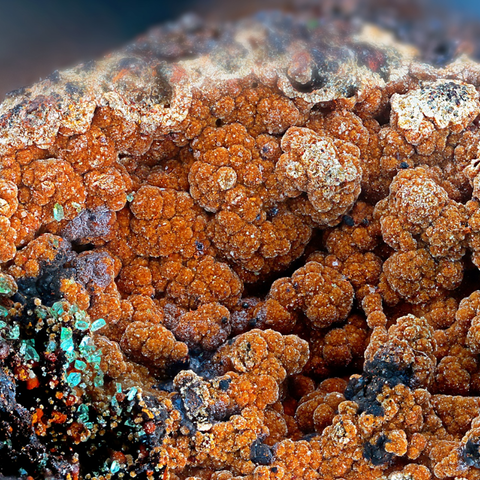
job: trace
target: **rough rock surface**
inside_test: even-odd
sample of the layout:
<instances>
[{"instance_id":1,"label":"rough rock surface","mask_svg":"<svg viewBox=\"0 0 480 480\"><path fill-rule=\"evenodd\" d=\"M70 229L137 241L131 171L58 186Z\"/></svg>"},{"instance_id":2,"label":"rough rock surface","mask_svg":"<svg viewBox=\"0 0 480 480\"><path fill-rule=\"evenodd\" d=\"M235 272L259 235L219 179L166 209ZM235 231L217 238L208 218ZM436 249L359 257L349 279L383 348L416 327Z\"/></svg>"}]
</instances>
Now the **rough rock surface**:
<instances>
[{"instance_id":1,"label":"rough rock surface","mask_svg":"<svg viewBox=\"0 0 480 480\"><path fill-rule=\"evenodd\" d=\"M134 478L184 480L296 479L381 480L480 479L480 291L476 290L480 276L479 64L464 56L442 67L421 63L414 47L396 42L389 33L371 25L276 12L218 26L190 19L161 27L120 52L54 75L34 86L11 93L0 107L0 432L0 475L24 478L93 479Z\"/></svg>"}]
</instances>

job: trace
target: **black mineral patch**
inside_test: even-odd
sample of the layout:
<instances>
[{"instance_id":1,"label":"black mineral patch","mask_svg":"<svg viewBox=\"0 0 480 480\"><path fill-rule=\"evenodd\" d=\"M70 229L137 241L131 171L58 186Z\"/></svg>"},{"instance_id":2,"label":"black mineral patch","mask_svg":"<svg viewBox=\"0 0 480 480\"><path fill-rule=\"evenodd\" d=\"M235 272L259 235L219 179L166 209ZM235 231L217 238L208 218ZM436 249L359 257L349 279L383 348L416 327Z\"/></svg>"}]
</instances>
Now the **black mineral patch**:
<instances>
[{"instance_id":1,"label":"black mineral patch","mask_svg":"<svg viewBox=\"0 0 480 480\"><path fill-rule=\"evenodd\" d=\"M174 362L168 365L166 369L165 374L167 378L172 378L176 376L180 371L187 370L191 368L190 362L190 358L188 356L184 358Z\"/></svg>"},{"instance_id":2,"label":"black mineral patch","mask_svg":"<svg viewBox=\"0 0 480 480\"><path fill-rule=\"evenodd\" d=\"M195 425L188 417L184 402L182 398L179 394L175 394L172 399L172 403L176 410L180 413L181 417L180 422L181 426L185 427L189 430L192 435L198 430Z\"/></svg>"},{"instance_id":3,"label":"black mineral patch","mask_svg":"<svg viewBox=\"0 0 480 480\"><path fill-rule=\"evenodd\" d=\"M39 442L37 437L33 431L31 424L31 415L24 407L17 402L16 387L14 380L0 369L0 445L2 445L1 454L4 464L0 466L0 472L6 474L14 474L21 464L32 465L44 451L43 447Z\"/></svg>"},{"instance_id":4,"label":"black mineral patch","mask_svg":"<svg viewBox=\"0 0 480 480\"><path fill-rule=\"evenodd\" d=\"M412 366L405 367L404 365L400 365L393 357L388 355L379 355L374 357L373 361L369 362L366 362L364 369L364 374L384 379L388 386L393 387L399 384L404 384L410 387L413 379L413 371Z\"/></svg>"},{"instance_id":5,"label":"black mineral patch","mask_svg":"<svg viewBox=\"0 0 480 480\"><path fill-rule=\"evenodd\" d=\"M480 438L476 438L472 439L469 439L466 444L462 451L462 457L465 463L469 466L477 468L480 468Z\"/></svg>"},{"instance_id":6,"label":"black mineral patch","mask_svg":"<svg viewBox=\"0 0 480 480\"><path fill-rule=\"evenodd\" d=\"M352 84L345 87L343 94L344 94L346 98L350 98L354 96L355 96L358 91L358 86Z\"/></svg>"},{"instance_id":7,"label":"black mineral patch","mask_svg":"<svg viewBox=\"0 0 480 480\"><path fill-rule=\"evenodd\" d=\"M223 391L227 391L231 382L231 380L229 379L224 379L219 382L219 388Z\"/></svg>"},{"instance_id":8,"label":"black mineral patch","mask_svg":"<svg viewBox=\"0 0 480 480\"><path fill-rule=\"evenodd\" d=\"M193 348L189 350L188 364L182 370L190 369L200 376L206 379L211 379L215 377L215 373L212 367L211 362L214 352L209 352L203 351L198 348Z\"/></svg>"},{"instance_id":9,"label":"black mineral patch","mask_svg":"<svg viewBox=\"0 0 480 480\"><path fill-rule=\"evenodd\" d=\"M380 403L377 400L377 396L382 390L385 381L379 377L375 378L366 376L357 377L351 378L344 393L346 399L353 401L359 406L359 413L365 412L377 416L381 416L384 414L384 410Z\"/></svg>"},{"instance_id":10,"label":"black mineral patch","mask_svg":"<svg viewBox=\"0 0 480 480\"><path fill-rule=\"evenodd\" d=\"M392 388L399 384L411 386L413 378L413 373L411 365L407 367L398 364L392 356L380 354L374 357L373 361L365 363L364 372L361 377L352 377L347 386L344 394L346 399L353 401L359 405L359 413L365 412L376 416L380 416L384 414L383 408L377 398L385 385Z\"/></svg>"},{"instance_id":11,"label":"black mineral patch","mask_svg":"<svg viewBox=\"0 0 480 480\"><path fill-rule=\"evenodd\" d=\"M383 465L389 462L393 459L393 454L385 451L385 447L386 443L391 442L384 434L380 435L374 445L369 442L365 442L363 449L363 455L365 459L370 462L375 466Z\"/></svg>"},{"instance_id":12,"label":"black mineral patch","mask_svg":"<svg viewBox=\"0 0 480 480\"><path fill-rule=\"evenodd\" d=\"M74 254L66 244L65 248L60 249L54 259L50 262L43 262L40 266L40 271L38 277L26 277L17 279L18 291L12 298L14 301L19 302L23 305L25 310L34 310L34 299L38 298L42 300L42 304L46 306L51 306L62 298L60 291L61 281L66 278L74 278L74 269L68 266L74 255Z\"/></svg>"},{"instance_id":13,"label":"black mineral patch","mask_svg":"<svg viewBox=\"0 0 480 480\"><path fill-rule=\"evenodd\" d=\"M328 77L320 73L320 69L315 68L311 80L306 83L301 83L291 78L287 75L292 86L298 91L302 93L310 93L316 90L318 90L326 86L328 82Z\"/></svg>"},{"instance_id":14,"label":"black mineral patch","mask_svg":"<svg viewBox=\"0 0 480 480\"><path fill-rule=\"evenodd\" d=\"M158 448L163 442L166 432L166 421L168 417L168 413L165 407L157 398L148 395L143 398L146 408L148 409L148 413L146 412L144 407L140 406L136 399L134 401L134 405L132 409L134 413L137 411L137 417L140 413L145 422L152 420L155 423L156 427L153 433L141 437L141 442L151 448ZM128 431L126 428L124 442L128 442Z\"/></svg>"},{"instance_id":15,"label":"black mineral patch","mask_svg":"<svg viewBox=\"0 0 480 480\"><path fill-rule=\"evenodd\" d=\"M256 464L265 465L270 465L273 461L274 457L270 448L268 445L264 444L258 439L254 442L253 442L250 448L250 460Z\"/></svg>"}]
</instances>

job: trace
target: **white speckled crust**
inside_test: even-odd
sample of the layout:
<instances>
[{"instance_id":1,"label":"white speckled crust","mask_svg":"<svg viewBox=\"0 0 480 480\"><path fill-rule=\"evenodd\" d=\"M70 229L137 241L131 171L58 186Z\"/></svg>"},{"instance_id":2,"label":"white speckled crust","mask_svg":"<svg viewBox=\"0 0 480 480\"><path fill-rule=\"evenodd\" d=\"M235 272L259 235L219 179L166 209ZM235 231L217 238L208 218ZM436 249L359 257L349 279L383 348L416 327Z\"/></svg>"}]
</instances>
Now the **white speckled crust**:
<instances>
[{"instance_id":1,"label":"white speckled crust","mask_svg":"<svg viewBox=\"0 0 480 480\"><path fill-rule=\"evenodd\" d=\"M428 138L435 129L443 129L448 128L455 133L463 130L480 112L479 94L473 85L458 81L441 79L434 82L425 82L420 88L412 90L405 94L394 94L391 99L392 113L392 122L405 132L407 140L415 146Z\"/></svg>"},{"instance_id":2,"label":"white speckled crust","mask_svg":"<svg viewBox=\"0 0 480 480\"><path fill-rule=\"evenodd\" d=\"M59 73L60 80L47 79L6 99L0 107L0 152L4 153L10 150L24 148L33 144L43 149L52 145L58 132L70 135L83 133L88 130L96 108L102 106L108 106L125 119L139 125L142 133L151 133L162 127L170 131L186 117L191 100L190 90L184 74L177 68L162 66L159 61L148 62L140 58L131 59L125 68L121 67L125 56L121 54L113 54L98 62L92 68L87 64ZM172 79L176 74L179 79L173 83ZM176 85L171 87L169 82Z\"/></svg>"},{"instance_id":3,"label":"white speckled crust","mask_svg":"<svg viewBox=\"0 0 480 480\"><path fill-rule=\"evenodd\" d=\"M412 56L410 50L383 44L381 50L385 62L377 72L357 60L354 52L358 41L364 45L365 39L347 39L341 49L333 38L324 46L322 66L317 72L318 78L307 79L315 72L310 63L298 68L299 59L309 58L310 45L290 40L291 44L276 48L271 45L272 28L258 20L250 19L225 26L226 38L208 41L208 47L196 55L166 60L156 57L148 49L149 44L140 42L94 63L83 64L71 69L56 73L34 85L11 93L0 106L0 154L34 145L45 149L51 145L59 131L66 135L82 134L87 130L97 107L109 106L120 116L140 126L141 133L172 133L186 117L192 98L192 88L199 88L207 92L212 86L227 80L243 78L254 75L263 83L276 88L291 99L302 99L311 108L314 104L340 99L351 106L365 98L371 88L382 87L390 80L395 81L406 76Z\"/></svg>"},{"instance_id":4,"label":"white speckled crust","mask_svg":"<svg viewBox=\"0 0 480 480\"><path fill-rule=\"evenodd\" d=\"M302 192L306 192L309 200L316 212L324 216L322 223L334 223L351 208L360 193L360 187L362 176L362 171L359 161L359 149L352 144L343 142L326 135L320 135L307 128L291 127L282 138L282 148L285 152L280 159L276 167L277 177L286 181L283 186L286 196L297 197Z\"/></svg>"},{"instance_id":5,"label":"white speckled crust","mask_svg":"<svg viewBox=\"0 0 480 480\"><path fill-rule=\"evenodd\" d=\"M477 64L463 57L445 68L439 69L416 62L414 48L393 41L385 31L366 25L360 33L349 37L322 39L321 64L315 63L310 49L320 47L307 41L297 42L292 34L279 47L271 37L285 35L256 18L224 25L225 35L222 39L200 38L202 46L194 56L180 51L174 59L165 59L154 55L156 36L147 37L119 52L109 55L101 60L56 73L34 85L11 93L0 106L0 154L34 145L45 149L51 145L59 131L67 135L84 133L88 128L97 107L108 106L123 118L140 126L141 133L172 133L186 117L192 98L192 89L199 88L205 91L224 81L255 75L262 83L276 88L288 98L302 100L310 107L321 102L340 101L351 107L365 99L371 90L410 77L430 79L421 88L405 95L392 95L392 109L401 128L419 133L422 138L430 133L431 127L425 127L424 120L431 120L437 128L459 128L469 122L480 110L478 96L473 85L480 83L480 70ZM372 67L368 59L356 55L354 51L366 48L380 50L383 62L381 66ZM453 108L447 94L456 91L460 108ZM175 25L165 32L159 29L158 36L166 35Z\"/></svg>"}]
</instances>

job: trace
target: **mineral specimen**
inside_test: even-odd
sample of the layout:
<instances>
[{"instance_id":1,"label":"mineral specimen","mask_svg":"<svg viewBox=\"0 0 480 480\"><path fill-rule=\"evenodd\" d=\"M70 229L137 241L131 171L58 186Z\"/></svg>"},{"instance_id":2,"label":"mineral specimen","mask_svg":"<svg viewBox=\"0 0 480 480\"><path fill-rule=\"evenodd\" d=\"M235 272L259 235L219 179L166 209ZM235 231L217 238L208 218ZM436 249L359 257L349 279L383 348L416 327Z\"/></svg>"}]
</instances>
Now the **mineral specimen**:
<instances>
[{"instance_id":1,"label":"mineral specimen","mask_svg":"<svg viewBox=\"0 0 480 480\"><path fill-rule=\"evenodd\" d=\"M0 109L0 475L31 479L310 480L381 480L480 479L480 290L476 290L480 280L480 65L464 55L443 66L424 64L416 48L396 42L386 31L359 22L276 12L218 26L190 19L158 28L120 52L51 76L31 87L10 93Z\"/></svg>"}]
</instances>

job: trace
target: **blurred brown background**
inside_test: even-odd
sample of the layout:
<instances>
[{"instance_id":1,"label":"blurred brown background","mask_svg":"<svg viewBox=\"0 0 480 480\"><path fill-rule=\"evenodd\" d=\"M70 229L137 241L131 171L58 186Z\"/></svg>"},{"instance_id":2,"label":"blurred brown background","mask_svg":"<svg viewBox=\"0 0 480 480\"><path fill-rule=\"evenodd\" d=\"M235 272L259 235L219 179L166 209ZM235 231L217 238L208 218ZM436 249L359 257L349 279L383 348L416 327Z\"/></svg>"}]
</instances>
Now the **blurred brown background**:
<instances>
[{"instance_id":1,"label":"blurred brown background","mask_svg":"<svg viewBox=\"0 0 480 480\"><path fill-rule=\"evenodd\" d=\"M459 41L456 37L468 34L480 38L475 27L469 29L465 22L473 23L480 22L480 2L476 0L442 0L436 2L425 0L243 0L234 2L230 0L138 0L0 0L0 102L8 91L30 84L58 69L66 68L82 61L98 57L115 48L120 47L155 24L171 20L189 11L194 11L203 16L222 18L234 18L257 10L283 7L291 10L306 4L315 7L320 15L324 11L348 15L361 15L379 22L387 26L396 24L398 36L410 40L415 36L419 20L424 24L421 35L433 39L443 37L429 48L442 54L456 48ZM441 43L447 31L450 41Z\"/></svg>"}]
</instances>

